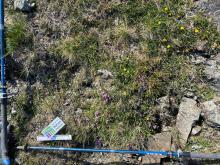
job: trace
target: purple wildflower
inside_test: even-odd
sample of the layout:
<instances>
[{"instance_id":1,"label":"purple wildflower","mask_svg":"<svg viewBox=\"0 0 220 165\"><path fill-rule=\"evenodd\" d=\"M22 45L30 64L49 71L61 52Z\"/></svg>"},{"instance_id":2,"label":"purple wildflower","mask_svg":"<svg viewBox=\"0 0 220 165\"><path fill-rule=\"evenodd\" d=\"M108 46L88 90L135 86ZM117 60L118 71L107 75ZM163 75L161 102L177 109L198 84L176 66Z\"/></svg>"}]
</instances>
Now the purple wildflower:
<instances>
[{"instance_id":1,"label":"purple wildflower","mask_svg":"<svg viewBox=\"0 0 220 165\"><path fill-rule=\"evenodd\" d=\"M97 119L100 115L100 112L98 111L95 112L95 116Z\"/></svg>"},{"instance_id":2,"label":"purple wildflower","mask_svg":"<svg viewBox=\"0 0 220 165\"><path fill-rule=\"evenodd\" d=\"M107 104L111 99L110 95L108 93L104 93L103 91L102 96L102 97Z\"/></svg>"},{"instance_id":3,"label":"purple wildflower","mask_svg":"<svg viewBox=\"0 0 220 165\"><path fill-rule=\"evenodd\" d=\"M128 144L128 150L133 150L132 144Z\"/></svg>"},{"instance_id":4,"label":"purple wildflower","mask_svg":"<svg viewBox=\"0 0 220 165\"><path fill-rule=\"evenodd\" d=\"M95 143L95 147L99 149L103 146L103 145L102 141L100 137L97 137Z\"/></svg>"},{"instance_id":5,"label":"purple wildflower","mask_svg":"<svg viewBox=\"0 0 220 165\"><path fill-rule=\"evenodd\" d=\"M95 114L95 121L99 121L98 120L100 116L101 115L99 111L96 111Z\"/></svg>"}]
</instances>

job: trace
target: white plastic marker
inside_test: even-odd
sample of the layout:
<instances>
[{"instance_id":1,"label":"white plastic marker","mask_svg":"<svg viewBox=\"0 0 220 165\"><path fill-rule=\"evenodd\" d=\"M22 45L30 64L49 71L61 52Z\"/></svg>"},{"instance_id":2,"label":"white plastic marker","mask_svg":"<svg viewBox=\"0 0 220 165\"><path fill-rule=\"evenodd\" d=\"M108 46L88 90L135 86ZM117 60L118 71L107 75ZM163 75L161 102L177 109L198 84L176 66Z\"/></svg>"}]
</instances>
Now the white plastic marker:
<instances>
[{"instance_id":1,"label":"white plastic marker","mask_svg":"<svg viewBox=\"0 0 220 165\"><path fill-rule=\"evenodd\" d=\"M43 129L41 133L45 136L49 138L50 138L56 134L60 129L62 129L65 124L59 117L56 117L47 127Z\"/></svg>"},{"instance_id":2,"label":"white plastic marker","mask_svg":"<svg viewBox=\"0 0 220 165\"><path fill-rule=\"evenodd\" d=\"M72 135L55 135L51 137L43 136L37 136L37 141L52 141L67 140L72 140Z\"/></svg>"}]
</instances>

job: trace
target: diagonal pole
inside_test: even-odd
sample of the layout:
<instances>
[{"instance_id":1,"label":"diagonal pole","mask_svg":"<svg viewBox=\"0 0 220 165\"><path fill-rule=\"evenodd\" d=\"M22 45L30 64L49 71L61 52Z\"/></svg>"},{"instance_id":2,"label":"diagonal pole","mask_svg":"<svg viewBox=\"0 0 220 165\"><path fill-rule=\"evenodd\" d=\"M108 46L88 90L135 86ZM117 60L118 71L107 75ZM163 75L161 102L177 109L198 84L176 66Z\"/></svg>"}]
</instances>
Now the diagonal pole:
<instances>
[{"instance_id":1,"label":"diagonal pole","mask_svg":"<svg viewBox=\"0 0 220 165\"><path fill-rule=\"evenodd\" d=\"M5 165L9 165L10 163L10 161L8 157L7 142L8 141L7 136L7 96L6 89L5 70L5 49L4 30L4 0L0 0L0 48L1 66L1 93L0 97L1 101L1 120L2 124L1 129L1 143L0 141L1 146L1 150L2 164Z\"/></svg>"},{"instance_id":2,"label":"diagonal pole","mask_svg":"<svg viewBox=\"0 0 220 165\"><path fill-rule=\"evenodd\" d=\"M171 151L163 151L137 150L121 150L103 149L97 149L91 148L93 149L77 148L72 148L58 147L40 146L29 146L25 145L27 146L18 146L17 148L18 150L31 151L61 151L78 152L97 153L109 153L128 154L134 154L142 156L147 155L155 155L173 158L178 158L197 159L220 159L220 154L218 153L202 153L184 152L180 151L180 150L175 152Z\"/></svg>"},{"instance_id":3,"label":"diagonal pole","mask_svg":"<svg viewBox=\"0 0 220 165\"><path fill-rule=\"evenodd\" d=\"M79 152L96 153L110 153L127 154L145 155L156 155L172 157L178 157L178 152L162 151L155 151L137 150L121 150L103 149L99 149L93 148L89 149L81 148L74 148L56 147L38 146L29 146L25 145L27 146L18 146L17 148L18 150L31 151L66 151Z\"/></svg>"}]
</instances>

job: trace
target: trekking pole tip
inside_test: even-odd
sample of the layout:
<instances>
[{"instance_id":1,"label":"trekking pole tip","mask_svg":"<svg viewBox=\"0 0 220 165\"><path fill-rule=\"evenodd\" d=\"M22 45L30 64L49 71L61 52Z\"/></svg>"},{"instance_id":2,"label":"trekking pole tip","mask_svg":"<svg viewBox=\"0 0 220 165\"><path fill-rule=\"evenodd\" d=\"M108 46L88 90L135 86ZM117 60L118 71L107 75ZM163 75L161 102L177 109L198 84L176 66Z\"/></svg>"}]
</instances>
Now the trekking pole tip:
<instances>
[{"instance_id":1,"label":"trekking pole tip","mask_svg":"<svg viewBox=\"0 0 220 165\"><path fill-rule=\"evenodd\" d=\"M23 150L26 151L28 149L28 145L23 145L25 146L19 146L15 147L19 150Z\"/></svg>"}]
</instances>

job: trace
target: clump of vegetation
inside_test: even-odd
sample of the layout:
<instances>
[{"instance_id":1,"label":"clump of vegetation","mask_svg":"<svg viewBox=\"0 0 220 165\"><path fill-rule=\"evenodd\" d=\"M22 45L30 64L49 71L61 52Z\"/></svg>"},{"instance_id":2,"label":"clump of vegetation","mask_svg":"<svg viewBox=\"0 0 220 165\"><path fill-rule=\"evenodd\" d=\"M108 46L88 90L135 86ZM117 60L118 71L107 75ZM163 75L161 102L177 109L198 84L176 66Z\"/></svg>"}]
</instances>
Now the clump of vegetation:
<instances>
[{"instance_id":1,"label":"clump of vegetation","mask_svg":"<svg viewBox=\"0 0 220 165\"><path fill-rule=\"evenodd\" d=\"M27 36L27 24L25 20L25 18L20 15L16 15L11 17L10 16L11 20L8 23L6 31L6 50L7 54L10 54L16 51L17 48L24 43L25 39Z\"/></svg>"},{"instance_id":2,"label":"clump of vegetation","mask_svg":"<svg viewBox=\"0 0 220 165\"><path fill-rule=\"evenodd\" d=\"M73 38L68 38L64 41L62 41L57 49L58 53L62 55L63 58L68 60L71 63L73 63L73 65L77 65L81 64L88 65L88 66L93 65L93 66L97 65L101 57L99 53L99 47L98 36L94 34L79 34Z\"/></svg>"}]
</instances>

